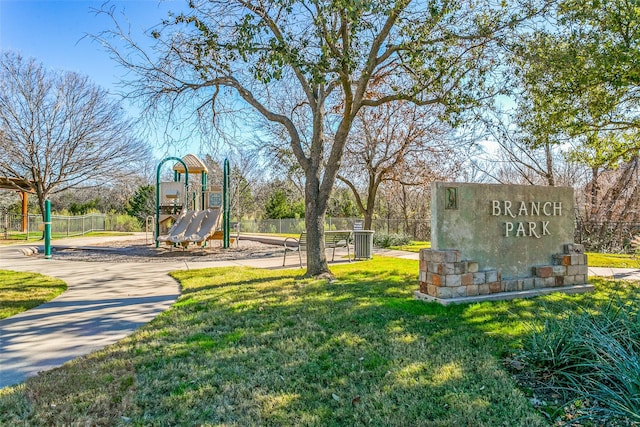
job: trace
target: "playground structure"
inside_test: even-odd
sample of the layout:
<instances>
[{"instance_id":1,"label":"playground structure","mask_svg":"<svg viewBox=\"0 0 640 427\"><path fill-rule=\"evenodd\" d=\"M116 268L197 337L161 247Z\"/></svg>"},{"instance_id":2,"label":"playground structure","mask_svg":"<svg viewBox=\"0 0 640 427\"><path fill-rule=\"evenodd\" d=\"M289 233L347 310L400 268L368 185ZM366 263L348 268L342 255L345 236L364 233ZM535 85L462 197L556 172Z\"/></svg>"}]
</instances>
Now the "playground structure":
<instances>
[{"instance_id":1,"label":"playground structure","mask_svg":"<svg viewBox=\"0 0 640 427\"><path fill-rule=\"evenodd\" d=\"M168 157L161 161L157 168L156 181L156 207L154 239L157 247L163 242L172 246L181 246L186 249L190 244L204 245L213 240L221 240L223 248L230 248L230 201L228 196L229 190L229 162L225 158L224 165L222 186L207 184L208 170L205 164L195 155L189 154L182 158L174 157ZM160 182L161 168L167 161L176 161L173 167L174 181Z\"/></svg>"}]
</instances>

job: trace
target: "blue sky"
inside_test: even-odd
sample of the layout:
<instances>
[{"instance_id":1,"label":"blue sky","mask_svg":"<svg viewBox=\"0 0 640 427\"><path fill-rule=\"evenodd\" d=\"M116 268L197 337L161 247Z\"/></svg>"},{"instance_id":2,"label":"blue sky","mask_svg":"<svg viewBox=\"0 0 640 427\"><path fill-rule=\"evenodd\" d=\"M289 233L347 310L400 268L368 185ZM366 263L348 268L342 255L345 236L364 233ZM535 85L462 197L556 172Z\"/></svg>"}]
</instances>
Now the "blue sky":
<instances>
[{"instance_id":1,"label":"blue sky","mask_svg":"<svg viewBox=\"0 0 640 427\"><path fill-rule=\"evenodd\" d=\"M104 15L97 16L91 9L99 9L106 1L99 0L0 0L0 49L20 51L25 57L33 57L45 64L46 67L78 72L89 76L94 82L108 90L113 91L122 72L98 44L85 36L87 34L97 34L101 31L110 28L110 20ZM131 25L132 32L140 35L166 17L167 10L176 10L184 6L185 2L181 0L160 1L156 0L113 0L108 3L124 13Z\"/></svg>"},{"instance_id":2,"label":"blue sky","mask_svg":"<svg viewBox=\"0 0 640 427\"><path fill-rule=\"evenodd\" d=\"M167 17L167 11L178 11L185 7L186 0L112 0L108 2L104 0L0 0L0 50L11 50L20 52L24 57L33 57L49 68L77 72L90 77L93 82L112 93L118 93L117 85L124 73L123 69L114 62L99 44L85 35L90 34L96 35L105 30L112 28L112 20L103 14L97 15L94 9L99 9L105 4L114 6L118 12L125 16L137 41L143 39L145 31L157 25L163 19ZM166 147L161 151L156 145L156 156L161 158L167 155L183 155L184 147ZM127 109L132 116L139 114L139 110L128 104ZM162 139L162 135L152 139ZM192 146L192 151L199 150Z\"/></svg>"},{"instance_id":3,"label":"blue sky","mask_svg":"<svg viewBox=\"0 0 640 427\"><path fill-rule=\"evenodd\" d=\"M111 19L103 14L97 15L95 11L105 5L115 7L119 21L123 23L122 16L127 20L135 41L144 41L144 32L156 26L167 17L167 11L178 12L187 10L188 0L0 0L0 50L11 50L18 51L25 57L33 57L49 68L77 72L90 77L94 83L113 93L121 91L117 84L126 72L114 62L99 44L85 35L90 34L96 35L105 30L114 28ZM160 145L168 139L161 132L149 136L149 142L155 145L155 154L158 159L168 156L182 156L190 152L202 156L202 149L210 153L211 147L202 147L200 136L194 135L189 145ZM139 109L134 106L126 105L130 115L135 116L139 114Z\"/></svg>"}]
</instances>

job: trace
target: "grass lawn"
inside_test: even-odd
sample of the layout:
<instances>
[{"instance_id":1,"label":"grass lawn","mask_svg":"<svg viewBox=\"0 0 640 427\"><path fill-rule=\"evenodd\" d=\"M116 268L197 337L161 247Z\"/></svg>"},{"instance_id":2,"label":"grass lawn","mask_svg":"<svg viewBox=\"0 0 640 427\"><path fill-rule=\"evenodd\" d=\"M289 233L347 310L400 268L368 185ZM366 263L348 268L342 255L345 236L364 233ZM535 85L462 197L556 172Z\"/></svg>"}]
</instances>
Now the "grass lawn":
<instances>
[{"instance_id":1,"label":"grass lawn","mask_svg":"<svg viewBox=\"0 0 640 427\"><path fill-rule=\"evenodd\" d=\"M427 241L411 241L408 245L390 246L389 249L399 250L411 252L419 253L421 249L427 249L431 248L431 242Z\"/></svg>"},{"instance_id":2,"label":"grass lawn","mask_svg":"<svg viewBox=\"0 0 640 427\"><path fill-rule=\"evenodd\" d=\"M594 267L630 268L640 268L640 260L636 256L627 254L611 254L591 253L587 253L589 266Z\"/></svg>"},{"instance_id":3,"label":"grass lawn","mask_svg":"<svg viewBox=\"0 0 640 427\"><path fill-rule=\"evenodd\" d=\"M37 306L54 298L66 290L66 284L61 280L35 273L28 273L0 270L0 320Z\"/></svg>"},{"instance_id":4,"label":"grass lawn","mask_svg":"<svg viewBox=\"0 0 640 427\"><path fill-rule=\"evenodd\" d=\"M504 362L524 337L550 317L560 317L581 304L605 304L614 292L629 292L638 288L614 289L610 283L596 282L596 293L576 296L555 295L534 299L446 307L414 301L412 295L417 286L418 262L377 257L375 260L331 267L337 278L336 282L299 278L300 270L275 271L235 267L178 272L173 275L182 283L182 295L172 309L117 344L35 377L16 387L0 390L0 425L252 425L501 426L539 426L551 424L516 385Z\"/></svg>"},{"instance_id":5,"label":"grass lawn","mask_svg":"<svg viewBox=\"0 0 640 427\"><path fill-rule=\"evenodd\" d=\"M640 268L640 260L637 256L628 254L608 254L588 252L588 262L589 266L594 267L630 268ZM431 248L431 243L427 241L412 241L409 245L397 246L391 246L390 249L400 250L417 253L422 249Z\"/></svg>"}]
</instances>

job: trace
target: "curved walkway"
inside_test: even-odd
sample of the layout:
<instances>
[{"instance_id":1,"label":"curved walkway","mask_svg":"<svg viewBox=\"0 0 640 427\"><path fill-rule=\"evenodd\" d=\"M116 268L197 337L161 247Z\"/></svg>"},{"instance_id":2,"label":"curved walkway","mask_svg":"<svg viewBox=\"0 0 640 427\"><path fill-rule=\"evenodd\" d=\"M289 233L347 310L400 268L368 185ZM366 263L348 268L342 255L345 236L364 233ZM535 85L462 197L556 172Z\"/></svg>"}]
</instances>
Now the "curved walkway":
<instances>
[{"instance_id":1,"label":"curved walkway","mask_svg":"<svg viewBox=\"0 0 640 427\"><path fill-rule=\"evenodd\" d=\"M67 361L102 348L123 338L167 309L175 302L180 293L178 283L166 274L171 271L187 269L236 265L272 268L281 267L282 258L255 259L189 263L182 261L175 261L163 263L121 263L66 261L53 259L45 260L41 254L26 257L23 252L29 245L0 246L0 269L35 272L59 278L67 282L68 290L50 302L0 321L0 388L19 383L39 372L59 366ZM58 240L53 244L89 245L110 240L105 238L80 239ZM130 238L140 239L139 235ZM118 237L111 240L123 240Z\"/></svg>"},{"instance_id":2,"label":"curved walkway","mask_svg":"<svg viewBox=\"0 0 640 427\"><path fill-rule=\"evenodd\" d=\"M0 388L19 383L39 372L59 366L67 361L102 348L123 338L170 307L180 294L179 285L166 273L176 270L237 265L267 268L282 268L280 256L272 258L189 263L182 261L159 263L119 263L66 261L53 259L47 260L40 255L26 257L22 251L29 246L12 245L0 248L0 269L35 272L57 277L65 281L68 286L67 291L53 300L30 310L0 321ZM590 268L590 274L629 280L640 280L640 270L628 269ZM54 244L89 245L110 240L122 240L124 237L60 240ZM376 254L407 259L418 259L418 253L386 250L375 250ZM297 268L297 262L287 267ZM139 235L130 238L140 239Z\"/></svg>"}]
</instances>

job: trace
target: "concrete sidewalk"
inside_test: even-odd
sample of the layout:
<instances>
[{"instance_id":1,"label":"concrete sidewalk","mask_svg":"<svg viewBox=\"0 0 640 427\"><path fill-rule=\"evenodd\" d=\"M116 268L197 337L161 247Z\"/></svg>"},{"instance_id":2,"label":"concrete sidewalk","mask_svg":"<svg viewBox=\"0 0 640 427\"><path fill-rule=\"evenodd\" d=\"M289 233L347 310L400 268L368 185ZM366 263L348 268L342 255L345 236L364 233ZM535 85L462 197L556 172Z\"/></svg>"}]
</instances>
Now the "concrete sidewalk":
<instances>
[{"instance_id":1,"label":"concrete sidewalk","mask_svg":"<svg viewBox=\"0 0 640 427\"><path fill-rule=\"evenodd\" d=\"M19 383L39 372L59 366L65 362L102 348L123 338L167 309L175 302L180 293L179 286L167 273L176 270L229 266L245 266L274 269L282 269L282 256L266 258L203 262L168 261L161 263L120 263L68 261L53 259L47 260L40 254L29 256L24 255L32 245L13 245L0 247L0 269L35 272L56 277L66 281L68 290L52 301L7 319L0 320L0 388ZM130 236L63 239L54 241L52 245L88 246L109 241L138 240L145 237L143 232ZM612 269L590 268L590 274L621 279L640 280L640 269ZM376 249L373 254L418 260L418 254L392 250ZM285 268L299 268L297 257L291 257L291 263Z\"/></svg>"},{"instance_id":2,"label":"concrete sidewalk","mask_svg":"<svg viewBox=\"0 0 640 427\"><path fill-rule=\"evenodd\" d=\"M39 372L59 366L67 361L102 348L121 339L169 308L176 300L180 293L178 283L166 274L171 271L224 266L248 266L264 268L282 268L282 257L228 261L196 262L175 261L159 263L120 263L67 261L54 259L45 260L41 254L25 257L24 252L35 245L11 245L0 247L0 269L35 272L59 278L67 283L68 290L53 300L22 313L0 321L0 388L21 382ZM117 238L83 238L53 241L53 245L88 245L126 238L139 240L140 236L124 236Z\"/></svg>"},{"instance_id":3,"label":"concrete sidewalk","mask_svg":"<svg viewBox=\"0 0 640 427\"><path fill-rule=\"evenodd\" d=\"M640 281L640 269L622 268L596 267L589 267L589 276L595 276L607 278L609 279L624 280Z\"/></svg>"}]
</instances>

